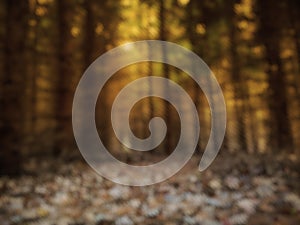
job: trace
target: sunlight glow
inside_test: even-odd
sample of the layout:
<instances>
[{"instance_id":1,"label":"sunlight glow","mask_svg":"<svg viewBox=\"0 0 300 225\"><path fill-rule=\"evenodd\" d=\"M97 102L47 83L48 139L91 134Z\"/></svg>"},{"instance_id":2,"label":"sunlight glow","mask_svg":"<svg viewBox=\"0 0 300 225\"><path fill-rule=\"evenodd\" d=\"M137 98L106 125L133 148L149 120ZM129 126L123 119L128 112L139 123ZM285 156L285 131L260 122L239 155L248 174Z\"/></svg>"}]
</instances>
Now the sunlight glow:
<instances>
[{"instance_id":1,"label":"sunlight glow","mask_svg":"<svg viewBox=\"0 0 300 225\"><path fill-rule=\"evenodd\" d=\"M73 37L77 37L80 33L80 29L77 27L75 26L71 28L71 33Z\"/></svg>"},{"instance_id":2,"label":"sunlight glow","mask_svg":"<svg viewBox=\"0 0 300 225\"><path fill-rule=\"evenodd\" d=\"M183 6L187 5L190 1L191 0L178 0L178 3L182 6Z\"/></svg>"}]
</instances>

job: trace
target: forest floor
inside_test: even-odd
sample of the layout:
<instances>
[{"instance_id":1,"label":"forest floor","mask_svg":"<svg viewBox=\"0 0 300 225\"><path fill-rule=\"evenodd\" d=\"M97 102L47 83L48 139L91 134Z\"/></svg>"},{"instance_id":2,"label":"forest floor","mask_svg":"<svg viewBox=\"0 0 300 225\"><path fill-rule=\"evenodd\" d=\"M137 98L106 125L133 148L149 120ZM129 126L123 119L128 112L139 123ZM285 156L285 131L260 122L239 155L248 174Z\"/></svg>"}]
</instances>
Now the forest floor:
<instances>
[{"instance_id":1,"label":"forest floor","mask_svg":"<svg viewBox=\"0 0 300 225\"><path fill-rule=\"evenodd\" d=\"M198 172L197 165L201 156L196 156L176 175L162 183L145 187L132 187L115 184L97 175L85 162L78 160L70 162L55 160L31 159L26 166L26 173L18 178L0 177L0 225L20 224L79 225L103 225L162 224L171 225L175 224L200 225L240 225L245 224L254 225L300 225L300 165L291 158L286 158L237 154L234 155L219 155L208 170L202 173Z\"/></svg>"}]
</instances>

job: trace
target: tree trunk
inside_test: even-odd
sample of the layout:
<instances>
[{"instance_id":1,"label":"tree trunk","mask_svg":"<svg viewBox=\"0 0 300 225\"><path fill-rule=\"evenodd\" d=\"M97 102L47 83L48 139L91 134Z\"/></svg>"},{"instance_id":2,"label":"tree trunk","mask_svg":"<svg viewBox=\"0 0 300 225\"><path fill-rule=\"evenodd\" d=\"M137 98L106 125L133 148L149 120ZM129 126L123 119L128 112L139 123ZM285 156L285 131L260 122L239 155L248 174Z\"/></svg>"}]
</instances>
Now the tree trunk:
<instances>
[{"instance_id":1,"label":"tree trunk","mask_svg":"<svg viewBox=\"0 0 300 225\"><path fill-rule=\"evenodd\" d=\"M148 91L148 95L150 96L148 101L149 113L149 121L153 118L154 118L155 113L154 102L154 97L151 97L153 93L153 84L151 80L149 80L148 86L149 84ZM147 69L148 75L150 78L153 74L153 62L147 62ZM148 55L150 59L152 54L152 50L149 44L148 51ZM154 133L150 134L152 135L155 135L155 127L154 129ZM153 151L152 151L153 153L155 152Z\"/></svg>"},{"instance_id":2,"label":"tree trunk","mask_svg":"<svg viewBox=\"0 0 300 225\"><path fill-rule=\"evenodd\" d=\"M230 41L229 52L231 60L231 69L230 73L233 84L234 98L235 102L234 106L236 125L236 133L238 137L238 143L239 149L237 150L247 151L247 146L245 121L246 109L245 105L246 104L246 99L248 88L245 84L241 77L241 73L239 56L237 50L238 41L237 40L236 15L234 11L234 5L236 1L232 0L230 5L228 3L228 9L227 14L228 12L229 36Z\"/></svg>"},{"instance_id":3,"label":"tree trunk","mask_svg":"<svg viewBox=\"0 0 300 225\"><path fill-rule=\"evenodd\" d=\"M85 66L86 68L93 62L95 54L95 31L96 27L95 22L95 18L93 10L93 3L95 3L91 0L86 0L84 3L85 8L86 12L85 23L85 39L83 48L85 53L84 55L85 59Z\"/></svg>"},{"instance_id":4,"label":"tree trunk","mask_svg":"<svg viewBox=\"0 0 300 225\"><path fill-rule=\"evenodd\" d=\"M280 2L276 2L269 0L258 1L261 31L259 32L261 41L265 47L265 56L267 64L267 72L270 91L269 100L269 104L272 123L270 137L273 144L272 149L282 150L285 148L291 150L293 146L293 142L289 120L288 109L288 100L285 74L280 56L280 37L281 33L279 28L282 27L282 22L278 16L281 13ZM274 23L274 18L277 18L277 23Z\"/></svg>"},{"instance_id":5,"label":"tree trunk","mask_svg":"<svg viewBox=\"0 0 300 225\"><path fill-rule=\"evenodd\" d=\"M196 35L196 30L197 22L200 18L196 18L192 13L191 14L193 7L196 7L196 3L195 0L191 0L187 6L187 22L186 20L187 26L187 31L189 40L192 46L193 51L197 54L197 55L202 57L203 53L202 54L201 49L204 48L198 44L199 40L197 36ZM196 82L194 82L193 85L194 99L194 103L199 115L200 108L200 99L201 93L200 88ZM196 147L196 152L198 153L201 151L199 151L201 147L201 142L200 137L198 143ZM199 120L199 123L203 117L204 119L204 113L200 115Z\"/></svg>"},{"instance_id":6,"label":"tree trunk","mask_svg":"<svg viewBox=\"0 0 300 225\"><path fill-rule=\"evenodd\" d=\"M171 130L171 114L170 105L167 101L165 104L165 110L164 114L166 122L168 129L165 139L165 154L169 154L173 151ZM166 41L167 32L166 29L166 11L165 4L164 0L160 0L159 3L159 17L160 23L159 32L160 40L162 41ZM170 79L170 75L169 66L165 63L161 66L163 66L163 75L166 79ZM163 46L162 52L162 56L164 61L167 59L167 55L166 50ZM165 88L165 92L168 96L169 92L169 88L167 85Z\"/></svg>"},{"instance_id":7,"label":"tree trunk","mask_svg":"<svg viewBox=\"0 0 300 225\"><path fill-rule=\"evenodd\" d=\"M290 22L293 30L293 34L295 41L297 57L298 65L298 73L300 70L300 24L299 20L300 14L300 9L299 2L296 0L288 0L288 10Z\"/></svg>"},{"instance_id":8,"label":"tree trunk","mask_svg":"<svg viewBox=\"0 0 300 225\"><path fill-rule=\"evenodd\" d=\"M75 74L72 64L72 58L74 49L74 45L73 40L71 33L71 26L70 22L73 16L72 9L74 2L71 0L57 0L58 8L58 29L59 33L58 48L58 75L57 84L56 107L56 120L57 124L56 133L57 136L54 150L54 154L57 155L63 152L66 153L72 146L74 142L73 138L71 118L72 102L72 93L70 89L70 86L72 78Z\"/></svg>"},{"instance_id":9,"label":"tree trunk","mask_svg":"<svg viewBox=\"0 0 300 225\"><path fill-rule=\"evenodd\" d=\"M1 117L0 132L1 136L0 147L1 150L0 155L0 175L18 175L20 172L21 164L21 152L23 141L23 113L24 105L21 97L24 96L25 92L24 82L26 77L24 73L24 66L24 54L27 29L28 3L27 1L19 0L6 0L6 24L5 45L4 70L1 79Z\"/></svg>"}]
</instances>

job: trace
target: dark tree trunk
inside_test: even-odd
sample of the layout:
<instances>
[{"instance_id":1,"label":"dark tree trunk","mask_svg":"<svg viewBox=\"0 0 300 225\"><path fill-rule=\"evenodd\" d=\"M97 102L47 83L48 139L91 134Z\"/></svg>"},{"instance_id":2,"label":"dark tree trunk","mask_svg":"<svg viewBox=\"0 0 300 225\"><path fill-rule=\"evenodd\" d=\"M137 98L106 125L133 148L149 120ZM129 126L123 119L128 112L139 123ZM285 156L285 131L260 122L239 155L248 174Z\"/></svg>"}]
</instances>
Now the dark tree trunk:
<instances>
[{"instance_id":1,"label":"dark tree trunk","mask_svg":"<svg viewBox=\"0 0 300 225\"><path fill-rule=\"evenodd\" d=\"M228 4L227 13L229 29L229 33L230 45L229 50L231 61L231 69L230 73L231 75L231 79L233 83L233 87L235 103L234 108L235 112L236 128L236 133L238 137L238 143L239 149L237 150L247 151L246 128L245 119L246 113L246 109L245 105L247 100L245 97L247 96L248 88L245 83L246 81L241 78L241 67L240 69L241 64L237 50L238 41L237 39L236 16L234 9L235 0L231 0L231 4Z\"/></svg>"},{"instance_id":2,"label":"dark tree trunk","mask_svg":"<svg viewBox=\"0 0 300 225\"><path fill-rule=\"evenodd\" d=\"M1 77L1 108L0 141L0 175L18 175L20 172L21 152L23 141L23 111L24 105L22 99L25 93L25 87L24 87L26 75L24 73L26 65L24 63L25 55L24 57L25 44L27 29L28 3L27 1L19 0L6 0L6 30L4 44L5 42L5 62L3 74Z\"/></svg>"},{"instance_id":3,"label":"dark tree trunk","mask_svg":"<svg viewBox=\"0 0 300 225\"><path fill-rule=\"evenodd\" d=\"M165 109L164 115L168 129L165 139L165 153L169 155L172 151L172 145L171 124L171 110L170 105L167 101L165 104ZM166 10L164 0L160 0L159 3L159 19L160 23L159 32L159 36L161 41L165 41L167 40L166 35L167 37L166 22ZM162 66L163 66L163 75L166 79L170 79L169 74L170 76L170 71L168 65L164 63ZM166 50L163 46L162 53L163 60L167 60L167 55ZM169 90L168 86L165 87L165 92L168 96Z\"/></svg>"},{"instance_id":4,"label":"dark tree trunk","mask_svg":"<svg viewBox=\"0 0 300 225\"><path fill-rule=\"evenodd\" d=\"M154 99L153 97L149 97L148 105L149 107L149 122L153 117L154 119L155 112L154 103ZM153 74L153 67L152 62L147 62L148 75L150 78ZM151 96L152 96L153 92L153 84L150 80L148 84L149 86L148 91L148 95ZM148 48L148 52L149 58L151 58L152 52L152 50L150 46ZM151 134L154 135L156 134ZM153 150L152 152L154 152Z\"/></svg>"},{"instance_id":5,"label":"dark tree trunk","mask_svg":"<svg viewBox=\"0 0 300 225\"><path fill-rule=\"evenodd\" d=\"M93 10L93 0L87 0L84 2L85 10L86 8L85 28L85 39L83 49L85 53L84 55L85 59L85 67L87 68L95 59L95 47L96 49L95 42L95 31L96 27L95 20L95 16Z\"/></svg>"},{"instance_id":6,"label":"dark tree trunk","mask_svg":"<svg viewBox=\"0 0 300 225\"><path fill-rule=\"evenodd\" d=\"M296 92L296 93L298 100L298 106L300 110L300 22L298 18L300 17L300 6L297 0L288 0L287 14L289 14L289 18L291 26L291 28L293 31L293 36L295 43L296 50L297 64L296 73L294 77ZM298 118L299 119L300 121L300 118Z\"/></svg>"},{"instance_id":7,"label":"dark tree trunk","mask_svg":"<svg viewBox=\"0 0 300 225\"><path fill-rule=\"evenodd\" d=\"M57 0L58 8L58 32L59 36L58 45L58 77L57 82L56 111L56 117L57 127L56 134L57 136L54 150L54 154L57 155L63 152L65 153L69 151L73 144L74 143L73 138L71 119L72 101L72 93L70 83L75 74L74 69L72 65L72 58L74 49L74 45L73 38L71 34L71 23L73 15L72 8L74 4L72 0Z\"/></svg>"},{"instance_id":8,"label":"dark tree trunk","mask_svg":"<svg viewBox=\"0 0 300 225\"><path fill-rule=\"evenodd\" d=\"M27 132L30 133L30 138L29 145L31 149L33 144L33 143L36 138L36 134L37 106L37 82L39 58L37 49L38 43L39 33L39 29L40 17L35 13L37 8L39 6L39 2L35 1L33 5L30 8L30 19L36 21L36 26L30 27L28 33L32 32L32 38L28 37L29 41L28 48L32 50L29 52L28 57L30 57L30 61L28 64L28 73L26 82L26 86L28 87L26 99L27 99L26 121L28 125Z\"/></svg>"},{"instance_id":9,"label":"dark tree trunk","mask_svg":"<svg viewBox=\"0 0 300 225\"><path fill-rule=\"evenodd\" d=\"M202 57L202 55L203 55L201 51L202 47L199 43L199 39L196 34L196 27L198 22L197 21L201 19L196 17L196 16L191 13L193 8L196 7L196 2L195 0L191 0L187 6L187 22L186 20L188 37L192 45L193 51L198 55ZM195 106L198 111L198 115L201 107L200 106L200 97L201 93L200 88L196 82L194 82L193 85L194 98L194 102ZM201 142L199 138L199 140L196 149L196 151L198 154L201 146ZM199 118L200 120L204 117L201 113Z\"/></svg>"},{"instance_id":10,"label":"dark tree trunk","mask_svg":"<svg viewBox=\"0 0 300 225\"><path fill-rule=\"evenodd\" d=\"M291 134L291 130L289 122L288 107L288 101L286 79L286 74L285 74L280 56L280 40L281 32L279 28L282 27L282 22L278 16L281 12L280 2L268 0L258 2L260 21L260 28L259 32L261 41L265 47L265 56L267 64L267 71L270 91L269 100L269 104L272 122L271 127L271 140L273 143L272 149L282 150L286 148L290 150L293 146L293 140ZM277 23L273 22L276 17Z\"/></svg>"},{"instance_id":11,"label":"dark tree trunk","mask_svg":"<svg viewBox=\"0 0 300 225\"><path fill-rule=\"evenodd\" d=\"M291 25L293 30L293 34L295 41L297 55L298 67L298 73L300 70L300 24L299 20L300 14L300 6L298 1L296 0L288 0L288 11Z\"/></svg>"}]
</instances>

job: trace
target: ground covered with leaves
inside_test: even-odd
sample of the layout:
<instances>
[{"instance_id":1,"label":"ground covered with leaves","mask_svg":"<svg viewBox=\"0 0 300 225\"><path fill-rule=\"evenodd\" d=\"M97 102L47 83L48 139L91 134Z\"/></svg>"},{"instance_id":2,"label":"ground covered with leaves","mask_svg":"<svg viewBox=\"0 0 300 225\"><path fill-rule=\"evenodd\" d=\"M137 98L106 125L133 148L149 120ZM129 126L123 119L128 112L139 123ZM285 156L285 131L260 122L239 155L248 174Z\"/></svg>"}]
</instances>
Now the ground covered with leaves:
<instances>
[{"instance_id":1,"label":"ground covered with leaves","mask_svg":"<svg viewBox=\"0 0 300 225\"><path fill-rule=\"evenodd\" d=\"M96 225L168 224L207 225L234 225L251 224L262 225L266 224L291 225L300 225L300 188L299 163L292 159L266 156L253 156L236 154L234 155L219 155L209 169L202 173L197 170L197 164L201 157L195 156L182 171L168 180L159 184L143 187L130 187L115 184L99 176L83 161L75 161L31 159L26 165L26 173L18 178L0 177L0 225L7 225L19 224Z\"/></svg>"}]
</instances>

